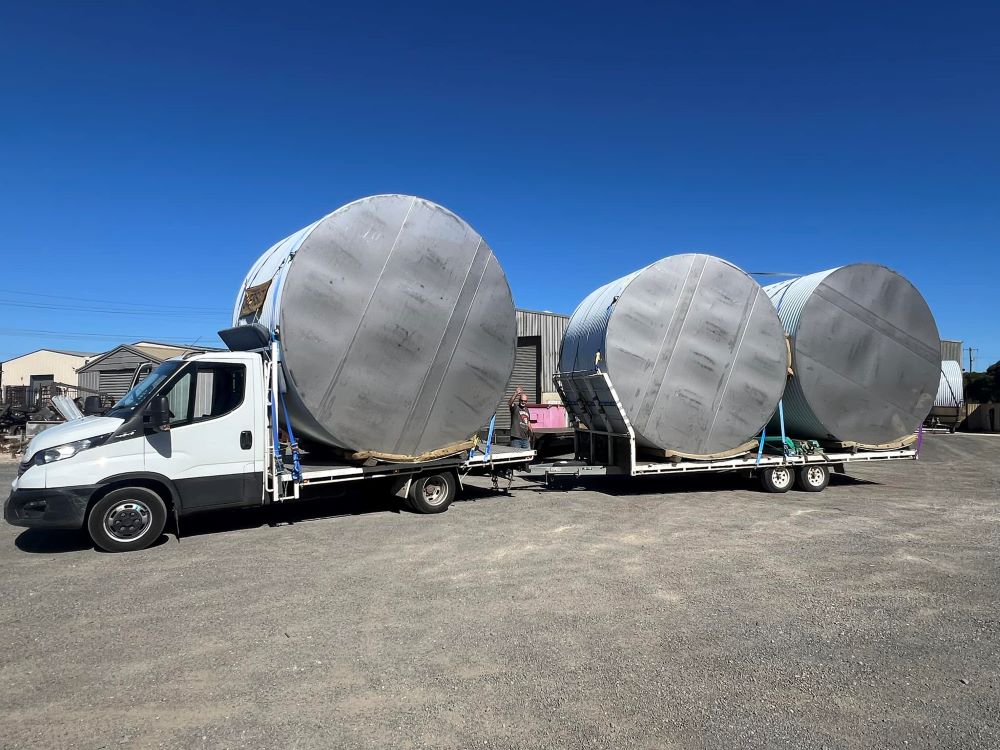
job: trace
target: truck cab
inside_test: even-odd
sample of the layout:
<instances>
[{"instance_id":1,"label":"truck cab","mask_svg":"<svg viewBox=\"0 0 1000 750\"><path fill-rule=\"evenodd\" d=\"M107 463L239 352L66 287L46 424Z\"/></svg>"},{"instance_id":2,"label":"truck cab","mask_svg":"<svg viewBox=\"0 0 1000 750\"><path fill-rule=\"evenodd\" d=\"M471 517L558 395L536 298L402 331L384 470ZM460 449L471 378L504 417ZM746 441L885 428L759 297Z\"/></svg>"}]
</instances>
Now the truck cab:
<instances>
[{"instance_id":1,"label":"truck cab","mask_svg":"<svg viewBox=\"0 0 1000 750\"><path fill-rule=\"evenodd\" d=\"M145 548L160 536L170 511L178 515L199 510L260 504L263 500L266 468L266 388L264 360L258 352L214 352L175 358L162 363L105 414L72 420L38 434L28 445L4 509L5 521L18 526L73 529L86 527L97 545L111 552Z\"/></svg>"}]
</instances>

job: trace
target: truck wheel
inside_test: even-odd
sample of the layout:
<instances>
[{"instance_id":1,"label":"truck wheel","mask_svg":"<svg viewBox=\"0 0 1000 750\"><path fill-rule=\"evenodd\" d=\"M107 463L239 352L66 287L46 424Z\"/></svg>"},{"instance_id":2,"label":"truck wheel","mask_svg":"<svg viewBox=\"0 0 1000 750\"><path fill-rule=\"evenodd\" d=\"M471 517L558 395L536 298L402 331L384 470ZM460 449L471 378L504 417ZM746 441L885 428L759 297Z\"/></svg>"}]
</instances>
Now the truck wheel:
<instances>
[{"instance_id":1,"label":"truck wheel","mask_svg":"<svg viewBox=\"0 0 1000 750\"><path fill-rule=\"evenodd\" d=\"M796 475L796 483L798 488L803 491L810 492L819 492L826 488L830 480L830 470L828 466L822 465L814 465L810 466L804 466L799 469Z\"/></svg>"},{"instance_id":2,"label":"truck wheel","mask_svg":"<svg viewBox=\"0 0 1000 750\"><path fill-rule=\"evenodd\" d=\"M87 521L87 528L91 538L97 546L109 552L122 552L140 550L149 546L159 538L166 523L167 513L163 500L151 490L140 487L127 487L111 491L91 507Z\"/></svg>"},{"instance_id":3,"label":"truck wheel","mask_svg":"<svg viewBox=\"0 0 1000 750\"><path fill-rule=\"evenodd\" d=\"M445 511L454 499L456 488L455 476L450 471L416 478L410 485L409 496L410 505L419 513L439 513Z\"/></svg>"},{"instance_id":4,"label":"truck wheel","mask_svg":"<svg viewBox=\"0 0 1000 750\"><path fill-rule=\"evenodd\" d=\"M762 486L765 491L773 493L785 493L790 489L794 481L792 469L784 466L766 468L760 471L759 475Z\"/></svg>"}]
</instances>

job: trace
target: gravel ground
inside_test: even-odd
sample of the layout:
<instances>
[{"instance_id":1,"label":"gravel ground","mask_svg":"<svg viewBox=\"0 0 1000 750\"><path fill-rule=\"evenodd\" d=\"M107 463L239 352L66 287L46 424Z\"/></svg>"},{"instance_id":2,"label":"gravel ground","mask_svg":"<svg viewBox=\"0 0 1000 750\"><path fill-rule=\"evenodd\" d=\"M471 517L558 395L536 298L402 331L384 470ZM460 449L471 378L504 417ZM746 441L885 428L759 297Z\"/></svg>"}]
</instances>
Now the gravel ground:
<instances>
[{"instance_id":1,"label":"gravel ground","mask_svg":"<svg viewBox=\"0 0 1000 750\"><path fill-rule=\"evenodd\" d=\"M275 509L217 514L185 522L180 543L171 536L144 552L116 556L97 552L79 534L0 527L0 634L7 645L0 657L0 745L5 748L556 747L921 747L1000 748L1000 514L1000 436L934 435L926 439L922 460L857 467L820 494L767 495L737 476L593 481L584 487L553 491L519 479L508 496L492 494L482 480L443 516L421 516L360 495ZM15 465L3 463L0 480L11 478Z\"/></svg>"}]
</instances>

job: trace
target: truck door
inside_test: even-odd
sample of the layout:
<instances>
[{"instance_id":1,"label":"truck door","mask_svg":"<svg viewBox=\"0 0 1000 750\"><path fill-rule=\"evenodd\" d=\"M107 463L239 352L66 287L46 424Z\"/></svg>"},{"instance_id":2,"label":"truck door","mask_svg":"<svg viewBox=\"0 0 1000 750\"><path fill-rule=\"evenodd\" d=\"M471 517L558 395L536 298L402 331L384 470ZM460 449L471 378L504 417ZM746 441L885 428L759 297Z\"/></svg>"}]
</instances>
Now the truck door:
<instances>
[{"instance_id":1,"label":"truck door","mask_svg":"<svg viewBox=\"0 0 1000 750\"><path fill-rule=\"evenodd\" d=\"M165 392L170 405L170 430L146 434L144 455L146 471L159 473L172 479L181 497L181 510L188 510L260 503L263 477L254 468L255 448L253 443L256 438L254 400L248 392L248 373L245 363L195 361L188 364Z\"/></svg>"}]
</instances>

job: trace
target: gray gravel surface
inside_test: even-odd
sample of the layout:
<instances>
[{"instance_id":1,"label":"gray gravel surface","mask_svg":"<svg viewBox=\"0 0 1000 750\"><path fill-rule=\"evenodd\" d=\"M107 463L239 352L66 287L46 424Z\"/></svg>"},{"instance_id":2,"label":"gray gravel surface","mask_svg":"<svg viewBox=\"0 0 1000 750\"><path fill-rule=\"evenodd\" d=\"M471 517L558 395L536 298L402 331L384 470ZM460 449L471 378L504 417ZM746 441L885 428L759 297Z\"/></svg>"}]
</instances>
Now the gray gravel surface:
<instances>
[{"instance_id":1,"label":"gray gravel surface","mask_svg":"<svg viewBox=\"0 0 1000 750\"><path fill-rule=\"evenodd\" d=\"M1000 748L1000 533L1000 436L932 435L920 461L860 466L819 494L765 495L739 476L590 481L586 486L551 491L519 479L508 496L492 494L483 480L442 516L416 516L384 500L355 496L276 509L216 514L185 522L180 543L171 536L147 551L119 556L96 552L81 535L0 527L0 636L0 747L13 748L643 747L921 747ZM3 463L0 480L11 478L15 465Z\"/></svg>"}]
</instances>

